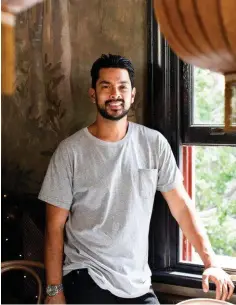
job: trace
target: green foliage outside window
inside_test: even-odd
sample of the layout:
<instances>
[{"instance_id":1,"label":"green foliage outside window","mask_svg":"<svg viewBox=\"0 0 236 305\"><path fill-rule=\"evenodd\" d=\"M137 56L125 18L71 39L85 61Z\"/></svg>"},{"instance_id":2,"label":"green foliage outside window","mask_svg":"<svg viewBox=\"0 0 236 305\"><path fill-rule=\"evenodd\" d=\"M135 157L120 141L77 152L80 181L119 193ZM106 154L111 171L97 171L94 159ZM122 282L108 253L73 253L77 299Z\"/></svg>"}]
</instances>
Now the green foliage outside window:
<instances>
[{"instance_id":1,"label":"green foliage outside window","mask_svg":"<svg viewBox=\"0 0 236 305\"><path fill-rule=\"evenodd\" d=\"M227 255L236 257L236 147L216 146L214 147L206 146L195 147L195 196L196 206L199 211L207 230L211 243L216 253L222 255ZM195 98L194 113L194 124L210 124L223 123L224 117L223 115L224 99L222 87L222 80L220 77L213 75L208 71L195 68L194 91Z\"/></svg>"}]
</instances>

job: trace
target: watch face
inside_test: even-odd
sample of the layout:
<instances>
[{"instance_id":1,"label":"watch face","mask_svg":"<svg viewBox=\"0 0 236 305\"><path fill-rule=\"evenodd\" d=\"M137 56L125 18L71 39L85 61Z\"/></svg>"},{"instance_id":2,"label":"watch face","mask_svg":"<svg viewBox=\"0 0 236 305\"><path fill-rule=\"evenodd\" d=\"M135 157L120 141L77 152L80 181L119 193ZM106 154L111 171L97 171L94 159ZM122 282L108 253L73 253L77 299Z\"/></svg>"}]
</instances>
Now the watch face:
<instances>
[{"instance_id":1,"label":"watch face","mask_svg":"<svg viewBox=\"0 0 236 305\"><path fill-rule=\"evenodd\" d=\"M46 292L48 296L54 296L58 293L58 289L57 286L49 286L46 288Z\"/></svg>"}]
</instances>

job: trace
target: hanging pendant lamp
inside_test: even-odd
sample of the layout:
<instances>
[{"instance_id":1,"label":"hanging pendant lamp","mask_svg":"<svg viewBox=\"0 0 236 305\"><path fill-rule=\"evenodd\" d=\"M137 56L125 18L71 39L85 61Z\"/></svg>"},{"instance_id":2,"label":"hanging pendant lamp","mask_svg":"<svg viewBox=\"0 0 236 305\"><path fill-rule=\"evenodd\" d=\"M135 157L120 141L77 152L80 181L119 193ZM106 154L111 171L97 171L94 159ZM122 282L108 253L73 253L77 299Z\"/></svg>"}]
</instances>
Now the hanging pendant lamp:
<instances>
[{"instance_id":1,"label":"hanging pendant lamp","mask_svg":"<svg viewBox=\"0 0 236 305\"><path fill-rule=\"evenodd\" d=\"M154 0L154 11L161 31L167 40L173 51L184 61L192 65L215 72L222 73L225 77L225 131L229 132L236 131L236 18L236 0Z\"/></svg>"},{"instance_id":2,"label":"hanging pendant lamp","mask_svg":"<svg viewBox=\"0 0 236 305\"><path fill-rule=\"evenodd\" d=\"M2 0L1 3L1 48L2 46L1 55L1 93L7 95L11 95L15 93L15 65L16 61L15 56L16 56L15 43L15 30L16 18L17 14L18 14L43 1L44 0Z\"/></svg>"}]
</instances>

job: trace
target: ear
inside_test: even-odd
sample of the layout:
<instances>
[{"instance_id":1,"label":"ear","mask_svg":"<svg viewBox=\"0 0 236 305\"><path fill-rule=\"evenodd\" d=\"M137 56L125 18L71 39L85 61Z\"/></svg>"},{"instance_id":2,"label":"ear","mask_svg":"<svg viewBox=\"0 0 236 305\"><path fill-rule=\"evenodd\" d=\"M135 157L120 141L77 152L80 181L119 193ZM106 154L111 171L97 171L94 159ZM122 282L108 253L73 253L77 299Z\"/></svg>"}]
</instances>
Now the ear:
<instances>
[{"instance_id":1,"label":"ear","mask_svg":"<svg viewBox=\"0 0 236 305\"><path fill-rule=\"evenodd\" d=\"M94 89L93 88L89 88L89 93L88 91L89 95L89 96L92 102L95 103L96 101L96 93Z\"/></svg>"},{"instance_id":2,"label":"ear","mask_svg":"<svg viewBox=\"0 0 236 305\"><path fill-rule=\"evenodd\" d=\"M131 104L135 103L134 102L135 97L136 93L136 89L135 86L132 90L131 97Z\"/></svg>"}]
</instances>

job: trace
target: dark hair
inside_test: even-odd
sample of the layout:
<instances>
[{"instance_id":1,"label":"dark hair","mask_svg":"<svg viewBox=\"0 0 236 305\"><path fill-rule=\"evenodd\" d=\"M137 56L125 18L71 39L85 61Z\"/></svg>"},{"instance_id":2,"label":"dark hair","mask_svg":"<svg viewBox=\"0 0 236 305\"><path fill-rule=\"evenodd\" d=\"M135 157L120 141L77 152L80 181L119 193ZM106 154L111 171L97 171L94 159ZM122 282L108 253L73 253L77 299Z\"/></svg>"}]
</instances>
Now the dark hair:
<instances>
[{"instance_id":1,"label":"dark hair","mask_svg":"<svg viewBox=\"0 0 236 305\"><path fill-rule=\"evenodd\" d=\"M115 55L109 54L108 55L102 54L100 58L99 58L94 62L90 73L91 73L92 81L92 88L96 89L96 83L99 77L99 73L100 69L105 68L115 68L126 69L128 72L131 83L132 89L134 86L134 68L131 62L127 59L119 55Z\"/></svg>"}]
</instances>

